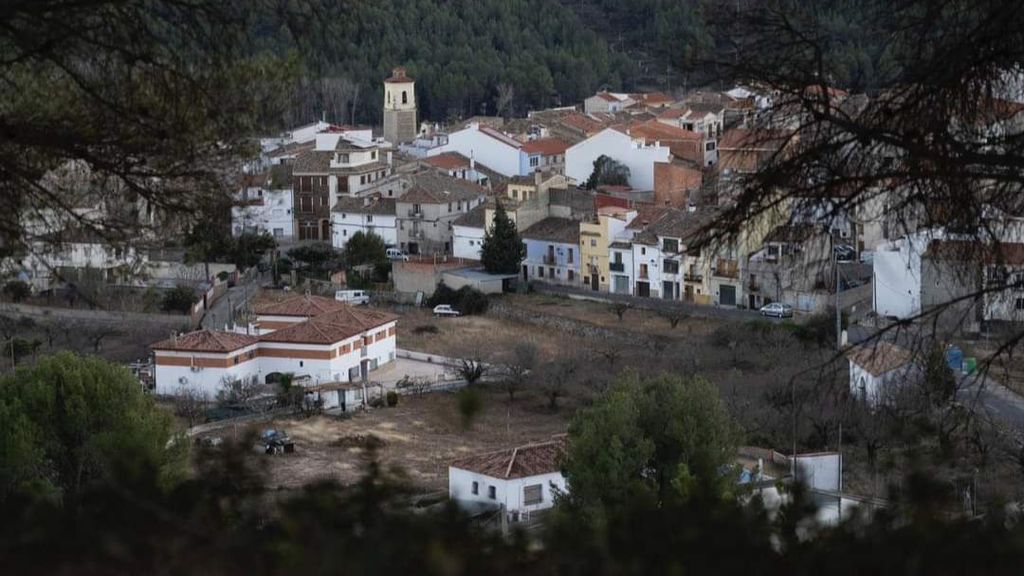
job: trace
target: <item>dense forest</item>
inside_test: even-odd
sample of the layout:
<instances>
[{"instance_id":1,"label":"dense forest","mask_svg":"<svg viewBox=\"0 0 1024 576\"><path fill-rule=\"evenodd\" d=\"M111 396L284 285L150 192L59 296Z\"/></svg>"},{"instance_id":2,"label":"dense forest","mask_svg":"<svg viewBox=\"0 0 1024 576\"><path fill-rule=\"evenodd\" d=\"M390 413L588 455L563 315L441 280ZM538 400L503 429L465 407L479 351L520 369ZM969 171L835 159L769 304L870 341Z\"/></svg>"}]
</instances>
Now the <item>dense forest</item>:
<instances>
[{"instance_id":1,"label":"dense forest","mask_svg":"<svg viewBox=\"0 0 1024 576\"><path fill-rule=\"evenodd\" d=\"M636 70L627 58L610 53L604 40L586 27L569 8L548 0L351 0L340 3L324 0L311 0L286 22L269 19L263 23L267 47L278 49L297 47L305 70L297 88L296 105L288 121L305 121L324 112L331 121L379 123L383 96L381 82L395 65L406 66L416 83L421 118L439 120L478 114L495 114L500 101L504 112L524 113L529 109L576 102L603 85L631 89Z\"/></svg>"},{"instance_id":2,"label":"dense forest","mask_svg":"<svg viewBox=\"0 0 1024 576\"><path fill-rule=\"evenodd\" d=\"M614 90L671 89L726 84L736 79L722 77L720 62L742 57L732 25L736 11L748 9L749 0L722 3L705 0L383 0L297 0L290 10L272 13L260 19L257 31L265 48L279 52L297 49L302 70L286 123L300 122L324 115L331 121L375 124L380 122L383 80L394 66L405 65L416 80L421 119L440 121L480 114L524 114L528 109L576 103L603 86ZM879 29L864 21L865 7L876 0L777 0L759 5L757 9L786 11L799 26L812 26L827 37L830 82L856 90L868 90L890 81L897 67L885 38L874 37L865 30Z\"/></svg>"}]
</instances>

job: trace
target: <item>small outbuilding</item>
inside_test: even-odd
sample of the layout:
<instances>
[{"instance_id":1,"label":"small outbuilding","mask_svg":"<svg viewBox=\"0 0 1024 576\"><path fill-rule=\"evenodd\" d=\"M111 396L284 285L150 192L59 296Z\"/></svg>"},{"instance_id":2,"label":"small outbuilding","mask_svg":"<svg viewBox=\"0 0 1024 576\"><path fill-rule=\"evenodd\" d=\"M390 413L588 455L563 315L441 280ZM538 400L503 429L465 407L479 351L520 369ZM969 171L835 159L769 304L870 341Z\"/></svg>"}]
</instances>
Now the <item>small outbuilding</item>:
<instances>
[{"instance_id":1,"label":"small outbuilding","mask_svg":"<svg viewBox=\"0 0 1024 576\"><path fill-rule=\"evenodd\" d=\"M551 508L554 504L555 493L567 491L566 480L561 471L566 452L565 437L561 437L548 441L462 458L453 462L449 467L449 497L466 508L477 509L483 508L504 509L512 521L518 521L531 512Z\"/></svg>"},{"instance_id":2,"label":"small outbuilding","mask_svg":"<svg viewBox=\"0 0 1024 576\"><path fill-rule=\"evenodd\" d=\"M850 365L849 385L851 394L871 406L876 406L884 403L892 398L899 388L915 376L917 371L911 352L903 347L887 342L878 342L873 344L859 346L850 350L847 354Z\"/></svg>"}]
</instances>

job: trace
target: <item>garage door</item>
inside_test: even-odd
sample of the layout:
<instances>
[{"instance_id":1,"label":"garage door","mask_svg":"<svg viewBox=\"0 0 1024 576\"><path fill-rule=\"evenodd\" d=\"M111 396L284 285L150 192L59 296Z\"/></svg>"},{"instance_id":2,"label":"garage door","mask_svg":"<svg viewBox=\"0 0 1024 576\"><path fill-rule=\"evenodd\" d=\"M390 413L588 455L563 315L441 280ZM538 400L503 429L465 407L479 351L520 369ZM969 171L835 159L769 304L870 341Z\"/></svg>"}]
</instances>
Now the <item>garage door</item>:
<instances>
[{"instance_id":1,"label":"garage door","mask_svg":"<svg viewBox=\"0 0 1024 576\"><path fill-rule=\"evenodd\" d=\"M720 288L719 304L723 306L736 306L736 286L721 285Z\"/></svg>"}]
</instances>

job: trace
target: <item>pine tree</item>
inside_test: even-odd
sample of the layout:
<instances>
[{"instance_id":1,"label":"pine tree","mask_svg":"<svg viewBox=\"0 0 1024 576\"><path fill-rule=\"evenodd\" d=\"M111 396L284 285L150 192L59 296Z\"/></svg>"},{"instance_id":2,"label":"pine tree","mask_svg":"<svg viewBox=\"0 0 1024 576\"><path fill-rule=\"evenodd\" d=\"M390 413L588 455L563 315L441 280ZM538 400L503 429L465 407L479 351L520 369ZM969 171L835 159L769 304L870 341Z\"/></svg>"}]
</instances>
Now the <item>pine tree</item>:
<instances>
[{"instance_id":1,"label":"pine tree","mask_svg":"<svg viewBox=\"0 0 1024 576\"><path fill-rule=\"evenodd\" d=\"M492 226L486 231L481 253L481 259L485 269L488 273L501 274L516 274L525 255L525 248L518 233L515 223L509 218L499 199L496 205Z\"/></svg>"}]
</instances>

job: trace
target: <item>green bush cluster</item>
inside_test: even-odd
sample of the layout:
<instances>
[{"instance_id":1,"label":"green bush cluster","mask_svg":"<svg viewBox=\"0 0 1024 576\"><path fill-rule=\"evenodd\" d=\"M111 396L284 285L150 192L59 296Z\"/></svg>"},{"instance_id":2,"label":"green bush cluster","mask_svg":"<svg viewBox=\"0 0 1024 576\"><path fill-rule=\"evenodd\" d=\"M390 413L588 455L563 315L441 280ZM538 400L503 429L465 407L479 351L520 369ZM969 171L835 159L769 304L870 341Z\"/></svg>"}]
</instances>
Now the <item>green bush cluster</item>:
<instances>
[{"instance_id":1,"label":"green bush cluster","mask_svg":"<svg viewBox=\"0 0 1024 576\"><path fill-rule=\"evenodd\" d=\"M486 295L480 291L468 286L454 290L443 283L439 283L433 295L427 300L427 305L431 307L443 304L449 305L464 315L475 315L485 313L489 306L489 301Z\"/></svg>"}]
</instances>

